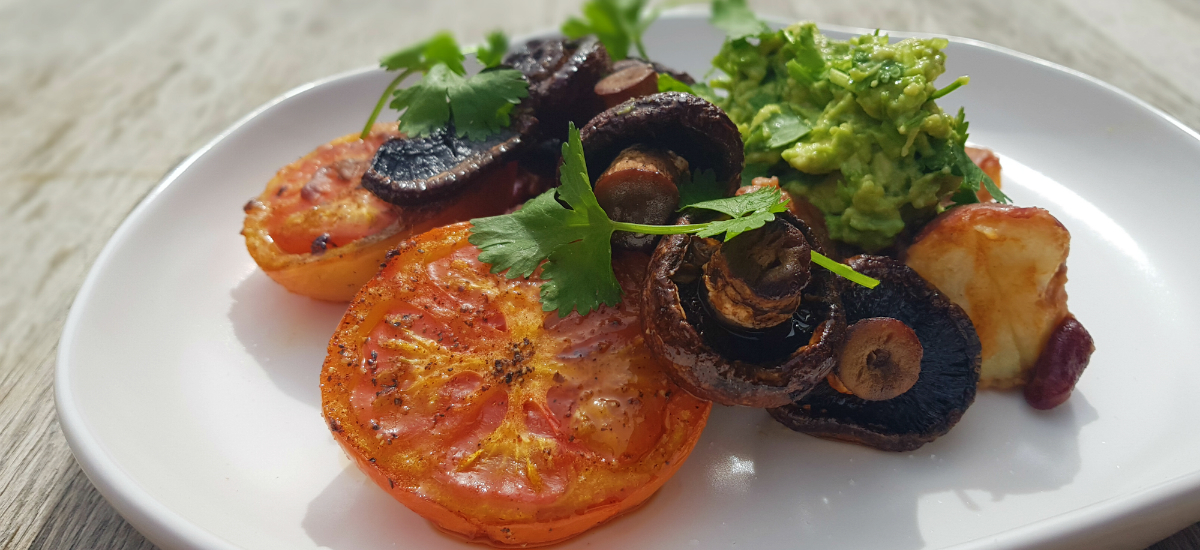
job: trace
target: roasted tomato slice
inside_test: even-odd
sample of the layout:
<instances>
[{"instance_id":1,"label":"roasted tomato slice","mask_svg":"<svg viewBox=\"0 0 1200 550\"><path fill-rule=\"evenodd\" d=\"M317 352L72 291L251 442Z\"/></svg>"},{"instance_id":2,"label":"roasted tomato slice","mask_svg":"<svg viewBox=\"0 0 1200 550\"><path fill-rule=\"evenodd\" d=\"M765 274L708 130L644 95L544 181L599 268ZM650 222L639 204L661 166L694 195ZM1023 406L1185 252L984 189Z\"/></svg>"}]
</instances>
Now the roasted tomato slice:
<instances>
[{"instance_id":1,"label":"roasted tomato slice","mask_svg":"<svg viewBox=\"0 0 1200 550\"><path fill-rule=\"evenodd\" d=\"M354 134L335 139L280 170L259 197L245 204L246 217L243 231L250 254L265 273L292 292L324 300L347 301L377 272L385 254L402 240L437 226L503 213L540 191L540 183L530 176L518 175L515 163L496 169L455 196L417 207L402 207L383 202L361 186L361 178L382 142L400 136L395 123L376 125L365 141Z\"/></svg>"},{"instance_id":2,"label":"roasted tomato slice","mask_svg":"<svg viewBox=\"0 0 1200 550\"><path fill-rule=\"evenodd\" d=\"M467 223L432 230L401 245L382 271L358 293L331 341L321 376L323 413L337 441L373 480L404 504L445 531L498 546L550 544L574 536L645 501L681 466L700 436L711 406L676 387L643 345L637 299L648 259L642 254L618 257L617 270L627 298L621 306L563 318L543 312L538 299L540 282L496 276L477 260L478 250L467 242Z\"/></svg>"}]
</instances>

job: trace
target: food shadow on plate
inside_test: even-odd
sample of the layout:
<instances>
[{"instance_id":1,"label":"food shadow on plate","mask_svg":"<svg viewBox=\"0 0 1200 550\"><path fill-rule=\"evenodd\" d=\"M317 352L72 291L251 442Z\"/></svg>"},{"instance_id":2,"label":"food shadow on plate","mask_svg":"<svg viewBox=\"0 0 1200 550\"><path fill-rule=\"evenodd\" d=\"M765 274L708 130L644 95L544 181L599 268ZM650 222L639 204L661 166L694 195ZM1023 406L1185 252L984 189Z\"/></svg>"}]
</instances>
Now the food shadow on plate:
<instances>
[{"instance_id":1,"label":"food shadow on plate","mask_svg":"<svg viewBox=\"0 0 1200 550\"><path fill-rule=\"evenodd\" d=\"M346 304L320 301L290 293L271 280L260 270L256 269L231 290L232 303L228 315L238 340L277 387L289 396L318 409L320 405L320 393L318 377L330 338L346 309Z\"/></svg>"},{"instance_id":2,"label":"food shadow on plate","mask_svg":"<svg viewBox=\"0 0 1200 550\"><path fill-rule=\"evenodd\" d=\"M422 518L409 510L377 486L350 462L309 504L300 526L317 546L334 550L365 550L373 548L393 548L402 540L405 548L488 548L484 546L468 544L443 534Z\"/></svg>"},{"instance_id":3,"label":"food shadow on plate","mask_svg":"<svg viewBox=\"0 0 1200 550\"><path fill-rule=\"evenodd\" d=\"M840 442L822 440L789 430L759 410L716 406L704 436L687 464L703 468L704 483L693 483L681 500L693 503L692 514L710 521L698 521L690 536L714 546L760 541L763 533L769 541L799 543L808 548L873 548L910 549L926 547L920 518L946 513L976 516L1007 496L1051 491L1069 484L1080 470L1079 431L1098 418L1097 412L1078 391L1066 405L1045 413L1026 406L1019 393L986 392L949 434L913 452L892 453ZM737 520L724 521L732 510L740 510ZM1017 526L995 525L996 533ZM924 515L919 511L926 506L936 507ZM925 525L925 531L944 527Z\"/></svg>"}]
</instances>

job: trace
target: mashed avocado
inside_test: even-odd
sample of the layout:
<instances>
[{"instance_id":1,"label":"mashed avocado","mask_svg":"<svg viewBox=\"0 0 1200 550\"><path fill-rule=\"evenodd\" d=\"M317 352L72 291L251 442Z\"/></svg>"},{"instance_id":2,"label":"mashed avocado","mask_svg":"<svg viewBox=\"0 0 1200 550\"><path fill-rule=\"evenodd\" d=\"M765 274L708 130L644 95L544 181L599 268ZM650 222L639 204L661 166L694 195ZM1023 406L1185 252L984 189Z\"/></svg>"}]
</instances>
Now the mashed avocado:
<instances>
[{"instance_id":1,"label":"mashed avocado","mask_svg":"<svg viewBox=\"0 0 1200 550\"><path fill-rule=\"evenodd\" d=\"M956 117L943 112L932 100L941 95L933 83L944 71L944 39L908 39L893 43L877 33L840 41L827 38L811 23L800 23L779 31L727 41L712 64L727 75L710 81L711 88L727 92L714 99L738 126L744 140L747 164L743 179L766 175L777 175L785 188L808 199L824 212L832 238L873 251L888 246L907 225L924 221L936 213L939 201L951 195L973 202L957 190L981 184L963 150L967 126L960 112Z\"/></svg>"}]
</instances>

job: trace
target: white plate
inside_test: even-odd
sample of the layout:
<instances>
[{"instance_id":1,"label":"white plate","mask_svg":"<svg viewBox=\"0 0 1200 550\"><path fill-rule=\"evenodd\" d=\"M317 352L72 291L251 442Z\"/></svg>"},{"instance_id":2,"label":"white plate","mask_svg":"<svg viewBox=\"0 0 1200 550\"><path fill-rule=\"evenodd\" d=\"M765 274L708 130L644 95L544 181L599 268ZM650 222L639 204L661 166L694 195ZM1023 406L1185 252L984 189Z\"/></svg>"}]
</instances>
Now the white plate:
<instances>
[{"instance_id":1,"label":"white plate","mask_svg":"<svg viewBox=\"0 0 1200 550\"><path fill-rule=\"evenodd\" d=\"M717 408L692 458L646 507L562 546L604 548L892 548L1139 547L1200 519L1200 420L1196 256L1179 237L1199 204L1200 137L1148 105L1100 82L1042 61L977 42L956 39L948 48L948 78L969 73L972 83L941 101L948 110L966 105L974 140L1002 152L1006 189L1018 204L1047 207L1072 231L1070 306L1095 337L1098 350L1069 403L1045 414L1025 405L1019 393L983 392L952 433L912 453L894 454L812 438L784 429L760 410ZM90 479L121 514L152 541L165 548L428 548L464 546L431 528L360 475L332 440L320 416L317 377L328 339L344 308L288 294L255 268L239 235L243 202L256 195L276 170L324 141L356 130L389 77L376 70L362 70L301 87L247 116L172 172L121 225L93 267L71 310L60 345L56 384L58 412L70 446ZM702 75L721 38L700 16L663 18L646 37L650 53L667 64Z\"/></svg>"}]
</instances>

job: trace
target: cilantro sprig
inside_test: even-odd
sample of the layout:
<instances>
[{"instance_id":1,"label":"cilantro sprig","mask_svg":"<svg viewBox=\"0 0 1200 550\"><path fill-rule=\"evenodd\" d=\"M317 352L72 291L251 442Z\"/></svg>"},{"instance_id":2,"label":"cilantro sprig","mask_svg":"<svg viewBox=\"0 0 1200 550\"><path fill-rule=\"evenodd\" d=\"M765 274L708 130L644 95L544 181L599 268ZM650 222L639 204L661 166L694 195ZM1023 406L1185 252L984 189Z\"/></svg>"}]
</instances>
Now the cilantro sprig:
<instances>
[{"instance_id":1,"label":"cilantro sprig","mask_svg":"<svg viewBox=\"0 0 1200 550\"><path fill-rule=\"evenodd\" d=\"M600 206L592 190L578 129L570 124L568 141L562 147L561 185L525 202L521 210L506 215L470 220L473 225L468 241L480 249L479 260L491 265L491 273L505 273L508 278L529 277L540 267L543 282L540 297L544 311L557 311L561 318L576 310L583 316L602 305L616 306L621 300L621 288L612 269L611 237L614 231L661 235L690 234L707 237L722 235L728 240L744 232L761 227L787 208L787 200L779 189L765 189L739 196L708 200L706 192L685 196L685 208L708 210L724 214L728 218L702 223L674 225L652 225L613 221ZM813 260L841 275L854 274L851 280L873 287L877 281L853 272L850 268L813 252ZM706 183L711 176L699 171L693 182L709 188L716 182Z\"/></svg>"},{"instance_id":2,"label":"cilantro sprig","mask_svg":"<svg viewBox=\"0 0 1200 550\"><path fill-rule=\"evenodd\" d=\"M725 32L728 39L732 40L769 32L770 28L753 13L744 0L712 0L711 5L710 23Z\"/></svg>"},{"instance_id":3,"label":"cilantro sprig","mask_svg":"<svg viewBox=\"0 0 1200 550\"><path fill-rule=\"evenodd\" d=\"M647 0L590 0L583 7L583 18L571 17L561 27L562 33L572 39L594 34L603 43L613 61L627 59L631 45L636 48L638 55L644 59L649 59L642 41L642 35L658 16L659 12L658 8L646 8Z\"/></svg>"},{"instance_id":4,"label":"cilantro sprig","mask_svg":"<svg viewBox=\"0 0 1200 550\"><path fill-rule=\"evenodd\" d=\"M497 68L508 48L508 38L498 30L489 35L484 44L464 51L449 33L441 32L427 40L381 57L380 64L386 71L400 71L386 88L363 129L361 137L366 138L388 99L392 98L390 107L402 111L398 130L412 136L426 136L436 129L452 124L458 137L481 140L509 125L512 107L528 94L528 83L518 70ZM465 53L474 53L484 70L467 78L464 65ZM402 82L415 73L423 73L422 80L406 88L396 90Z\"/></svg>"},{"instance_id":5,"label":"cilantro sprig","mask_svg":"<svg viewBox=\"0 0 1200 550\"><path fill-rule=\"evenodd\" d=\"M981 187L987 190L994 200L1002 204L1010 204L1011 200L982 169L972 161L965 151L965 143L968 137L967 129L969 125L965 119L964 110L960 108L956 118L956 123L962 138L958 140L946 140L935 147L935 153L931 158L921 160L927 169L949 168L951 174L962 178L960 185L951 197L955 206L980 202L977 195Z\"/></svg>"}]
</instances>

